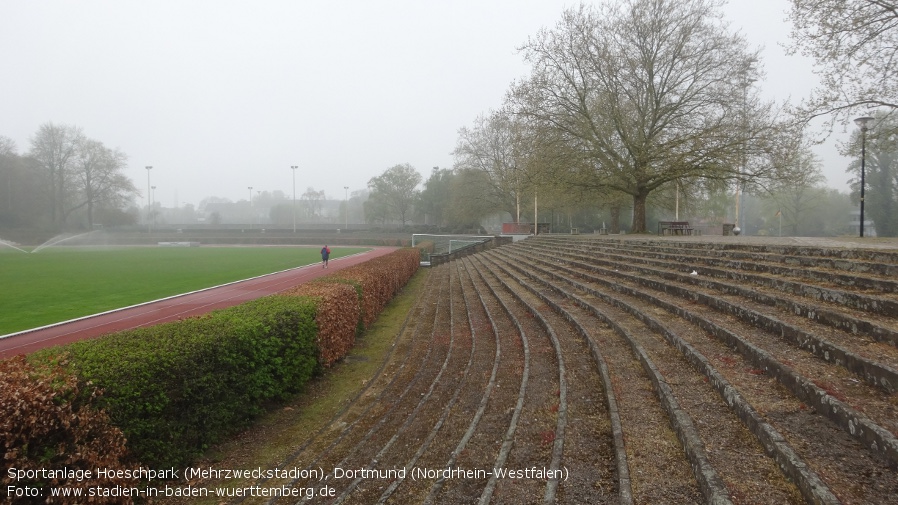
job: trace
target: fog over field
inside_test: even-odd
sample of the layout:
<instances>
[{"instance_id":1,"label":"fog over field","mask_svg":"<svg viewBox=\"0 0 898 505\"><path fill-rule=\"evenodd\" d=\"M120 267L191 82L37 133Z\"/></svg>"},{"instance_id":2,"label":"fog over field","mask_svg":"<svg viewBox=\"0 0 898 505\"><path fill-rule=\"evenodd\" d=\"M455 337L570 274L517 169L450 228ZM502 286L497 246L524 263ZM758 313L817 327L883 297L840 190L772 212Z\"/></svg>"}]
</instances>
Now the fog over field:
<instances>
[{"instance_id":1,"label":"fog over field","mask_svg":"<svg viewBox=\"0 0 898 505\"><path fill-rule=\"evenodd\" d=\"M47 122L78 126L89 136L128 155L127 173L141 193L136 204L146 205L147 169L150 165L155 201L171 208L215 196L236 200L247 199L251 191L293 191L292 166L296 166L296 193L312 188L335 200L365 187L370 178L397 164L409 163L426 177L433 167L451 168L458 129L470 125L478 115L499 107L510 84L530 72L517 48L544 27L553 27L573 3L554 0L471 0L427 2L404 0L325 2L262 1L121 2L98 0L83 2L9 0L0 4L0 42L5 48L4 79L0 79L0 135L14 139L19 152L26 152L38 127ZM763 47L765 79L755 84L770 98L781 100L804 97L816 83L808 59L786 56L781 44L788 42L787 0L733 0L722 9L734 30L742 30L752 47ZM829 185L846 191L845 159L835 153L835 139L818 149Z\"/></svg>"}]
</instances>

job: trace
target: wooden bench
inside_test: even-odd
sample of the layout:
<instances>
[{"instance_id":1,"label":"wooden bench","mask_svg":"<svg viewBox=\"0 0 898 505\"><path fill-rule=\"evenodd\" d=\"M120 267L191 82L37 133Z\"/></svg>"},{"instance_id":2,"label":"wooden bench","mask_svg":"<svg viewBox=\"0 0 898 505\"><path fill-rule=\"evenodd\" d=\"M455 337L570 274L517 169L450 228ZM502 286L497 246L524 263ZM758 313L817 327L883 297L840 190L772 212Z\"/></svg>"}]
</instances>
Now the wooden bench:
<instances>
[{"instance_id":1,"label":"wooden bench","mask_svg":"<svg viewBox=\"0 0 898 505\"><path fill-rule=\"evenodd\" d=\"M694 229L689 224L689 222L683 221L660 221L658 224L658 235L693 235Z\"/></svg>"}]
</instances>

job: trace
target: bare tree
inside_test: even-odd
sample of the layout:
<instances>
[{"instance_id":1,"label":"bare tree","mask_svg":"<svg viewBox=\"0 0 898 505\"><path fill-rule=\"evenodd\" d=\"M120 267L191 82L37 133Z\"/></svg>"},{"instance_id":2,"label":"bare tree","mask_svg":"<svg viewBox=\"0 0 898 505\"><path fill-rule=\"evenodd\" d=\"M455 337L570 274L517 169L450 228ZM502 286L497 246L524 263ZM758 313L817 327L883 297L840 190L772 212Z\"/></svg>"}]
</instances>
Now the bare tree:
<instances>
[{"instance_id":1,"label":"bare tree","mask_svg":"<svg viewBox=\"0 0 898 505\"><path fill-rule=\"evenodd\" d=\"M81 208L86 208L89 229L93 229L95 209L99 206L117 208L122 206L137 190L132 181L121 172L127 165L127 156L117 149L109 149L100 142L92 139L81 138L78 144L72 168L75 176L73 188L74 194L69 199L70 204L64 211L64 217Z\"/></svg>"},{"instance_id":2,"label":"bare tree","mask_svg":"<svg viewBox=\"0 0 898 505\"><path fill-rule=\"evenodd\" d=\"M898 109L898 17L898 2L891 0L792 0L789 18L792 23L792 43L788 49L792 54L799 53L814 59L816 64L815 72L820 78L820 84L809 99L805 100L795 111L805 121L820 116L830 116L826 124L830 131L836 122L848 123L856 115L869 115L869 108L883 107L891 111Z\"/></svg>"},{"instance_id":3,"label":"bare tree","mask_svg":"<svg viewBox=\"0 0 898 505\"><path fill-rule=\"evenodd\" d=\"M758 51L748 51L743 36L730 33L719 12L721 2L714 0L628 0L604 5L598 11L588 6L567 10L554 30L544 30L522 47L526 59L532 64L532 76L514 87L511 96L520 112L557 131L584 160L582 166L593 172L592 184L631 196L634 205L633 232L646 232L646 200L653 191L678 179L711 178L725 180L748 179L768 175L771 166L759 163L752 171L746 170L745 156L761 154L778 134L772 119L772 105L762 105L748 87L758 76Z\"/></svg>"},{"instance_id":4,"label":"bare tree","mask_svg":"<svg viewBox=\"0 0 898 505\"><path fill-rule=\"evenodd\" d=\"M456 175L450 169L441 169L434 167L430 177L424 183L424 188L420 193L420 207L419 211L424 214L424 224L428 224L433 225L439 228L446 224L450 206L451 188L452 182Z\"/></svg>"},{"instance_id":5,"label":"bare tree","mask_svg":"<svg viewBox=\"0 0 898 505\"><path fill-rule=\"evenodd\" d=\"M15 141L9 138L4 136L0 136L0 155L8 156L15 155L17 151L16 145Z\"/></svg>"},{"instance_id":6,"label":"bare tree","mask_svg":"<svg viewBox=\"0 0 898 505\"><path fill-rule=\"evenodd\" d=\"M51 209L50 208L51 219L54 224L60 224L64 221L67 191L72 181L72 167L78 146L83 137L81 129L73 126L65 125L58 125L48 122L40 126L37 132L31 139L31 149L29 155L38 162L44 171Z\"/></svg>"},{"instance_id":7,"label":"bare tree","mask_svg":"<svg viewBox=\"0 0 898 505\"><path fill-rule=\"evenodd\" d=\"M522 200L532 180L528 171L529 157L531 153L524 138L520 122L507 111L493 111L489 115L477 117L473 128L460 128L457 145L453 153L456 159L455 168L461 170L478 170L486 175L487 184L479 188L478 197L483 198L497 211L506 211L511 215L514 222L520 222L521 216Z\"/></svg>"},{"instance_id":8,"label":"bare tree","mask_svg":"<svg viewBox=\"0 0 898 505\"><path fill-rule=\"evenodd\" d=\"M386 196L378 192L371 192L368 199L364 200L363 207L366 222L372 224L380 223L381 225L386 224L389 218L389 209L386 200Z\"/></svg>"},{"instance_id":9,"label":"bare tree","mask_svg":"<svg viewBox=\"0 0 898 505\"><path fill-rule=\"evenodd\" d=\"M325 194L324 190L317 191L312 187L308 187L306 191L300 196L300 200L301 206L305 208L308 218L313 221L320 215L325 198Z\"/></svg>"},{"instance_id":10,"label":"bare tree","mask_svg":"<svg viewBox=\"0 0 898 505\"><path fill-rule=\"evenodd\" d=\"M41 171L36 161L32 158L16 154L15 143L11 140L0 136L0 226L29 227L35 227L47 224L49 209L48 200Z\"/></svg>"},{"instance_id":11,"label":"bare tree","mask_svg":"<svg viewBox=\"0 0 898 505\"><path fill-rule=\"evenodd\" d=\"M790 235L796 236L804 232L803 223L810 214L819 211L826 201L821 195L826 191L823 185L825 178L821 172L821 162L807 146L795 146L794 150L784 151L783 155L787 157L783 162L783 166L792 167L789 177L770 187L768 191L781 213L786 225L791 229Z\"/></svg>"},{"instance_id":12,"label":"bare tree","mask_svg":"<svg viewBox=\"0 0 898 505\"><path fill-rule=\"evenodd\" d=\"M456 169L450 185L450 194L451 204L447 213L448 225L455 229L461 229L477 227L483 218L496 213L497 208L494 202L490 202L485 195L484 189L493 187L493 183L486 172L478 169Z\"/></svg>"},{"instance_id":13,"label":"bare tree","mask_svg":"<svg viewBox=\"0 0 898 505\"><path fill-rule=\"evenodd\" d=\"M371 193L369 201L374 205L380 205L392 216L399 220L403 226L409 221L414 204L418 199L419 192L417 188L423 178L409 163L393 166L380 175L369 180L368 185Z\"/></svg>"},{"instance_id":14,"label":"bare tree","mask_svg":"<svg viewBox=\"0 0 898 505\"><path fill-rule=\"evenodd\" d=\"M13 217L13 184L17 174L16 173L19 164L15 142L11 139L4 136L0 136L0 189L5 194L4 205L0 206L0 222L5 222L12 221Z\"/></svg>"}]
</instances>

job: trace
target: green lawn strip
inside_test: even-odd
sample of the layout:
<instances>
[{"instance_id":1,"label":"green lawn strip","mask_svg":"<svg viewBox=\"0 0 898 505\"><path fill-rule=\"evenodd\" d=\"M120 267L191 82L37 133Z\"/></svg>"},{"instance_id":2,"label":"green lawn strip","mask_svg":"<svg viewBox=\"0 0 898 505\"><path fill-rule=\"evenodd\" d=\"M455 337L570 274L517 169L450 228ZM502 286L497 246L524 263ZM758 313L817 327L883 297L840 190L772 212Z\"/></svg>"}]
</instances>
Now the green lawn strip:
<instances>
[{"instance_id":1,"label":"green lawn strip","mask_svg":"<svg viewBox=\"0 0 898 505\"><path fill-rule=\"evenodd\" d=\"M206 247L178 248L137 247L92 249L70 248L48 248L37 253L3 252L0 257L0 335L11 333L239 280L320 262L319 249L310 247ZM358 253L368 249L333 247L331 259Z\"/></svg>"},{"instance_id":2,"label":"green lawn strip","mask_svg":"<svg viewBox=\"0 0 898 505\"><path fill-rule=\"evenodd\" d=\"M193 467L238 469L273 468L285 461L288 456L333 419L368 383L377 371L390 356L390 351L414 303L422 294L429 269L421 269L388 305L375 322L358 340L347 358L308 383L305 390L290 401L260 418L253 427L232 440L211 448L202 460L195 463ZM254 480L231 479L208 481L199 484L212 492L212 488L235 488L253 486ZM222 499L211 497L185 500L172 499L163 503L220 503ZM300 459L287 464L288 468L296 467L304 468L307 462Z\"/></svg>"}]
</instances>

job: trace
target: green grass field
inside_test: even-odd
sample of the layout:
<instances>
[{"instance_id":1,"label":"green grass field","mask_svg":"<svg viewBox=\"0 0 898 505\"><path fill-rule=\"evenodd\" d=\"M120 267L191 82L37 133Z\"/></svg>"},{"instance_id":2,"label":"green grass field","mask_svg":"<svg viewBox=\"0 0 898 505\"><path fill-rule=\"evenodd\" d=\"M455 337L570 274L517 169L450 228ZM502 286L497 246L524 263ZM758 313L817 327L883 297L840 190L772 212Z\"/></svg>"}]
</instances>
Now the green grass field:
<instances>
[{"instance_id":1,"label":"green grass field","mask_svg":"<svg viewBox=\"0 0 898 505\"><path fill-rule=\"evenodd\" d=\"M296 267L320 262L319 247L218 247L48 248L35 253L24 253L11 248L0 247L0 335L11 333L221 284ZM332 247L331 259L358 253L368 248Z\"/></svg>"}]
</instances>

